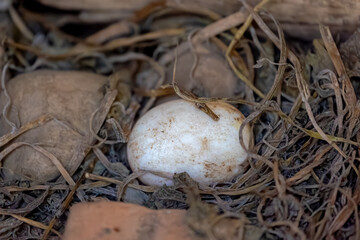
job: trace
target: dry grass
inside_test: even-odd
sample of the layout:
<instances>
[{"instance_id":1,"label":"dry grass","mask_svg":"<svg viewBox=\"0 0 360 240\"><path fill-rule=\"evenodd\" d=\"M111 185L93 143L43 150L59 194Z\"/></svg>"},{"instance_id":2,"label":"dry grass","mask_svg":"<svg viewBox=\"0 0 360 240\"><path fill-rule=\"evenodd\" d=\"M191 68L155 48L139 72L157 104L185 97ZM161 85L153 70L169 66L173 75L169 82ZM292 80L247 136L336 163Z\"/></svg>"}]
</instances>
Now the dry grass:
<instances>
[{"instance_id":1,"label":"dry grass","mask_svg":"<svg viewBox=\"0 0 360 240\"><path fill-rule=\"evenodd\" d=\"M112 97L100 111L117 110L103 125L101 130L92 134L97 143L89 149L90 153L73 176L64 171L68 184L60 178L47 184L35 184L30 181L10 181L0 178L0 239L17 238L58 238L59 232L63 232L68 208L79 201L93 201L100 198L138 203L151 208L188 208L188 224L194 231L208 239L360 239L360 227L358 207L360 201L359 150L360 109L354 80L360 76L341 55L328 27L324 26L319 27L322 38L311 44L299 41L287 41L280 25L271 15L261 11L264 1L254 8L243 1L244 8L230 16L222 17L209 10L170 9L161 4L152 4L139 11L130 19L121 23L121 27L104 27L99 29L103 34L99 43L89 43L79 36L72 36L60 27L23 7L18 10L24 12L28 22L42 26L43 41L37 47L32 32L13 8L9 8L11 19L20 31L20 35L4 34L2 62L7 62L12 76L42 68L67 70L74 69L90 71L111 76L107 90L118 90L119 83L128 84L131 95L127 94ZM227 183L220 183L213 186L201 186L184 174L174 175L175 187L153 187L141 185L136 179L144 172L131 173L126 158L124 143L136 118L139 107L142 115L153 105L157 97L174 94L195 103L215 120L217 116L207 107L206 102L222 100L233 104L244 111L247 117L244 124L251 124L254 134L254 145L248 149L249 158L244 173ZM243 93L224 98L208 98L197 96L188 89L183 89L177 85L175 68L172 82L164 76L169 64L176 62L178 56L190 51L197 55L195 46L212 42L223 51L223 57L239 80L237 84ZM14 149L13 140L18 136L51 120L53 116L42 116L38 120L26 124L6 135L0 137L0 162ZM182 19L198 16L191 23L178 24L165 11L181 13ZM171 28L152 30L157 18L169 18ZM342 45L342 52L357 48L350 42ZM267 71L270 82L262 82L261 71ZM275 32L263 21L272 19ZM192 78L197 65L195 60L188 78ZM71 22L69 13L58 11L66 18ZM118 73L125 68L129 75ZM240 127L240 144L244 145ZM131 189L137 194L131 195L126 189ZM6 90L4 74L2 90ZM90 34L86 39L96 39Z\"/></svg>"}]
</instances>

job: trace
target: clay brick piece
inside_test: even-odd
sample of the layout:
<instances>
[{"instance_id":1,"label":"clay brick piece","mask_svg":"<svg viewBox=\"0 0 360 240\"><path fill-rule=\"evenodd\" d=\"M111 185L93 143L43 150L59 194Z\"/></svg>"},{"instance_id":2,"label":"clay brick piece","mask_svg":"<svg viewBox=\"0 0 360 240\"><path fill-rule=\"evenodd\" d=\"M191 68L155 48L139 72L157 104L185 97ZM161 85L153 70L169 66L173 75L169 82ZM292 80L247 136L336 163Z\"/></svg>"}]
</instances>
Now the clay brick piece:
<instances>
[{"instance_id":1,"label":"clay brick piece","mask_svg":"<svg viewBox=\"0 0 360 240\"><path fill-rule=\"evenodd\" d=\"M70 214L66 226L64 236L64 240L144 240L160 239L173 240L182 240L199 239L187 226L185 222L185 210L152 210L139 205L117 202L104 202L84 203L75 204L70 210Z\"/></svg>"}]
</instances>

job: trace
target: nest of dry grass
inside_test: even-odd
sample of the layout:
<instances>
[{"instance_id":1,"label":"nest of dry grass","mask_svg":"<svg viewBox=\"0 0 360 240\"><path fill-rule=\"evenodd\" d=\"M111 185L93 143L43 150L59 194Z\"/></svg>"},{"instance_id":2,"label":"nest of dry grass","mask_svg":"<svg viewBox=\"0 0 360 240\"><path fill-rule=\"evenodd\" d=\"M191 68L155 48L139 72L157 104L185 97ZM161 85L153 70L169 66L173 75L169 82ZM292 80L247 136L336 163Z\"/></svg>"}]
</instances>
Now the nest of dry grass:
<instances>
[{"instance_id":1,"label":"nest of dry grass","mask_svg":"<svg viewBox=\"0 0 360 240\"><path fill-rule=\"evenodd\" d=\"M0 178L0 239L58 238L63 233L69 206L81 201L95 201L103 198L140 204L154 209L169 208L188 209L188 225L199 234L210 239L320 239L360 239L360 228L358 206L360 199L359 156L360 128L360 108L357 96L359 92L359 32L355 32L346 42L336 43L327 26L318 27L322 38L309 42L285 38L281 25L272 15L261 11L264 0L254 8L243 2L243 9L229 16L221 17L209 10L198 11L184 7L178 9L148 5L128 20L96 27L95 34L85 31L86 37L75 34L57 21L48 21L55 16L60 16L77 30L69 12L59 11L43 15L20 1L9 9L11 15L6 17L10 23L2 33L3 40L2 65L8 62L9 70L4 72L13 76L38 69L82 70L109 76L110 84L119 81L130 89L112 102L114 109L120 103L131 100L125 111L110 112L110 118L117 122L104 124L98 135L98 142L72 177L76 184L71 186L60 178L46 184L35 184L30 181L10 181ZM147 187L137 181L138 173L131 173L126 157L124 143L134 121L154 104L157 98L175 94L187 100L203 104L221 99L230 103L242 110L253 130L255 144L248 150L249 156L245 172L230 182L207 187L200 186L185 174L174 175L175 185L171 187ZM214 96L210 93L212 84L188 85L170 78L175 60L186 53L195 58L184 71L187 79L209 79L214 82L205 70L213 66L197 67L204 58L198 50L199 44L208 47L210 43L216 47L221 61L226 64L236 80L235 90L227 96ZM6 157L6 150L18 133L0 136L0 160ZM222 221L228 221L221 231L215 226ZM275 28L269 28L269 20ZM26 25L20 16L27 19Z\"/></svg>"}]
</instances>

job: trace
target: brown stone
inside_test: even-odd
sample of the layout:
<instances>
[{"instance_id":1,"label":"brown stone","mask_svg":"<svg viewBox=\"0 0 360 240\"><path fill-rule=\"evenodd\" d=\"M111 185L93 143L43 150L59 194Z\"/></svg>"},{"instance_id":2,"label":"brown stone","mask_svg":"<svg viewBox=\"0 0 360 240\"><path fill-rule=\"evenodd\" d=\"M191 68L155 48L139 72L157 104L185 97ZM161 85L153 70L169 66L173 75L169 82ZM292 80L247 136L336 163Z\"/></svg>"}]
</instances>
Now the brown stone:
<instances>
[{"instance_id":1,"label":"brown stone","mask_svg":"<svg viewBox=\"0 0 360 240\"><path fill-rule=\"evenodd\" d=\"M77 204L70 208L70 215L66 225L64 236L64 240L116 240L120 239L129 240L153 240L151 239L182 240L199 239L187 226L185 222L185 210L153 210L137 205L118 202L104 202L84 203Z\"/></svg>"},{"instance_id":2,"label":"brown stone","mask_svg":"<svg viewBox=\"0 0 360 240\"><path fill-rule=\"evenodd\" d=\"M89 128L91 116L95 110L100 107L104 97L102 89L107 80L104 76L91 73L74 71L36 70L32 72L21 74L8 81L6 88L11 100L7 117L18 128L37 120L46 114L56 118L23 133L11 142L12 147L20 144L2 160L4 173L6 179L30 180L41 183L53 180L60 175L59 169L48 156L53 155L67 171L71 176L82 162L85 155L85 151L92 142L93 138ZM0 113L0 136L11 133L13 129L3 115ZM0 91L0 111L4 111L5 107L8 102L5 91ZM95 117L92 125L93 131L97 132L104 119L100 119L100 124L96 123ZM42 148L43 152L34 148L34 144ZM48 151L48 155L43 154Z\"/></svg>"}]
</instances>

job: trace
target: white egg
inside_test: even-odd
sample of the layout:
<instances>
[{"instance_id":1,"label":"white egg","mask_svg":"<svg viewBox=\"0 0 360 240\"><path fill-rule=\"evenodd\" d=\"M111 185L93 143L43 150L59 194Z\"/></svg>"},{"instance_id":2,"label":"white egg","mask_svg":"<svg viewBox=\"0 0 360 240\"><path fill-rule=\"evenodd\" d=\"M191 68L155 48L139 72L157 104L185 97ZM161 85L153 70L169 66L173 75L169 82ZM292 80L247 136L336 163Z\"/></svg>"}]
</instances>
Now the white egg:
<instances>
[{"instance_id":1,"label":"white egg","mask_svg":"<svg viewBox=\"0 0 360 240\"><path fill-rule=\"evenodd\" d=\"M139 119L132 130L127 147L127 153L130 166L134 172L141 170L150 171L154 173L146 173L139 178L144 184L161 186L162 185L173 185L172 178L175 173L187 172L195 181L204 184L210 184L227 181L231 179L240 172L242 163L246 160L247 156L246 152L240 144L239 137L239 130L244 117L240 111L231 105L224 102L216 102L207 104L213 112L219 116L219 120L215 121L208 115L196 107L195 104L184 100L175 100L160 105L152 109ZM250 138L250 129L247 125L243 131L243 137L246 148L249 146Z\"/></svg>"}]
</instances>

